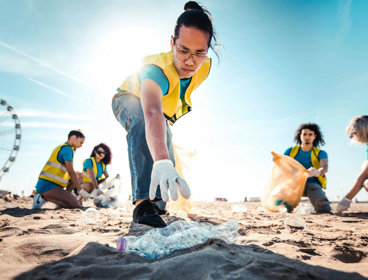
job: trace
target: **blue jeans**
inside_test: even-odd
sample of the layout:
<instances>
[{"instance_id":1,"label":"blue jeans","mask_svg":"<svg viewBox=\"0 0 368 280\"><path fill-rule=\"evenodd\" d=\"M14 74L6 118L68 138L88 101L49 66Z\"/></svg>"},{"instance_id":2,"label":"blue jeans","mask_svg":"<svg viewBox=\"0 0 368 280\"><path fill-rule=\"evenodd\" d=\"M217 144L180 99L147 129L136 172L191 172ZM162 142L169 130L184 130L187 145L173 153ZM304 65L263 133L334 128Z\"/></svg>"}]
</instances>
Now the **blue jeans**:
<instances>
[{"instance_id":1,"label":"blue jeans","mask_svg":"<svg viewBox=\"0 0 368 280\"><path fill-rule=\"evenodd\" d=\"M117 119L127 132L128 153L131 176L132 192L133 203L139 199L144 199L149 197L149 189L153 164L153 160L147 144L145 132L145 121L140 100L134 94L121 94L123 95L113 97L112 106L114 114ZM170 157L175 165L171 131L167 123L167 145ZM157 188L156 198L161 198L160 188Z\"/></svg>"},{"instance_id":2,"label":"blue jeans","mask_svg":"<svg viewBox=\"0 0 368 280\"><path fill-rule=\"evenodd\" d=\"M329 212L331 211L330 204L320 184L316 183L308 183L307 181L303 195L307 197L311 200L310 201L314 207L316 212Z\"/></svg>"}]
</instances>

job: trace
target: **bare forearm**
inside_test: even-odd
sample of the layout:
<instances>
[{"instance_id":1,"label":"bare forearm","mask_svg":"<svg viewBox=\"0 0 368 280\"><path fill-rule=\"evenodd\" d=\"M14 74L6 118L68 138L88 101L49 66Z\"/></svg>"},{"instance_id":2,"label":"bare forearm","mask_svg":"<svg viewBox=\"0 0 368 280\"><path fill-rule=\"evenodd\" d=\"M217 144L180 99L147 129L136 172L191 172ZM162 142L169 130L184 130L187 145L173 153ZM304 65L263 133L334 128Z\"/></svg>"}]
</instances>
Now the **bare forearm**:
<instances>
[{"instance_id":1,"label":"bare forearm","mask_svg":"<svg viewBox=\"0 0 368 280\"><path fill-rule=\"evenodd\" d=\"M161 111L151 112L152 113L145 114L145 123L146 139L153 161L164 159L170 159L168 151L166 141L167 143L166 134L166 124L165 119Z\"/></svg>"},{"instance_id":2,"label":"bare forearm","mask_svg":"<svg viewBox=\"0 0 368 280\"><path fill-rule=\"evenodd\" d=\"M79 190L81 189L79 181L77 176L75 172L74 171L69 173L73 187L73 188L77 188Z\"/></svg>"},{"instance_id":3,"label":"bare forearm","mask_svg":"<svg viewBox=\"0 0 368 280\"><path fill-rule=\"evenodd\" d=\"M347 194L346 196L349 200L350 199L354 198L356 194L360 191L363 186L364 181L368 178L367 174L363 173L359 175L354 182L353 185L350 190Z\"/></svg>"}]
</instances>

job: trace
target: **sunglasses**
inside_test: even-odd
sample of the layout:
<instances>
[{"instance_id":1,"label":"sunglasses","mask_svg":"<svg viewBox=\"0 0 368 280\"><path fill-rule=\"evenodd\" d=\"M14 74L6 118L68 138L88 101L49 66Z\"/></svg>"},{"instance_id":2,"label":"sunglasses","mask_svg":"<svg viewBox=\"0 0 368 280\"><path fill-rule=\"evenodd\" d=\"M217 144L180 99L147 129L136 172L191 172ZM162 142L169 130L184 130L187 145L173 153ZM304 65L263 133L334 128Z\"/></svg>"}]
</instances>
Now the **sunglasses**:
<instances>
[{"instance_id":1,"label":"sunglasses","mask_svg":"<svg viewBox=\"0 0 368 280\"><path fill-rule=\"evenodd\" d=\"M98 150L97 153L99 155L105 155L106 154L105 151Z\"/></svg>"}]
</instances>

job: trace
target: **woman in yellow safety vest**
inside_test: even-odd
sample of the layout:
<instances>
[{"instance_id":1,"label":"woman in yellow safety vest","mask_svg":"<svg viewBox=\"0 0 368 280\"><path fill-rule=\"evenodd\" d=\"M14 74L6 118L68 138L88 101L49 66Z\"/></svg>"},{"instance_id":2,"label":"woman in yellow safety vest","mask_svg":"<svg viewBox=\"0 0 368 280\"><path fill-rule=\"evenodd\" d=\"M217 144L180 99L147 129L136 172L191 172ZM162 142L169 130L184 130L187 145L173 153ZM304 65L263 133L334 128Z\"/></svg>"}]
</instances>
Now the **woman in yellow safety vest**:
<instances>
[{"instance_id":1,"label":"woman in yellow safety vest","mask_svg":"<svg viewBox=\"0 0 368 280\"><path fill-rule=\"evenodd\" d=\"M368 192L368 115L364 115L357 117L353 118L347 127L346 131L349 137L354 141L367 145L367 155L366 159L363 163L360 174L358 176L355 180L351 188L344 198L340 201L336 209L336 212L340 213L347 210L350 206L351 200L357 195L359 191L363 188Z\"/></svg>"},{"instance_id":2,"label":"woman in yellow safety vest","mask_svg":"<svg viewBox=\"0 0 368 280\"><path fill-rule=\"evenodd\" d=\"M167 52L151 55L143 58L140 70L127 77L123 83L117 90L112 102L112 108L116 118L127 132L128 151L132 183L132 192L133 202L136 206L133 215L133 221L139 223L146 224L156 227L166 227L165 223L159 215L163 211L170 194L172 200L178 200L178 189L184 198L189 198L190 190L186 183L180 176L174 166L174 156L170 130L168 124L172 125L181 117L192 110L191 94L208 77L211 66L211 59L207 57L208 51L216 42L211 13L194 1L190 1L185 4L183 13L178 17L171 40L171 49Z\"/></svg>"},{"instance_id":3,"label":"woman in yellow safety vest","mask_svg":"<svg viewBox=\"0 0 368 280\"><path fill-rule=\"evenodd\" d=\"M99 191L98 184L102 182L107 179L109 175L106 169L106 165L110 164L112 156L110 148L104 143L101 143L93 148L90 158L84 160L83 165L83 181L81 186L86 192L90 193L94 192L97 194L102 193L97 191Z\"/></svg>"}]
</instances>

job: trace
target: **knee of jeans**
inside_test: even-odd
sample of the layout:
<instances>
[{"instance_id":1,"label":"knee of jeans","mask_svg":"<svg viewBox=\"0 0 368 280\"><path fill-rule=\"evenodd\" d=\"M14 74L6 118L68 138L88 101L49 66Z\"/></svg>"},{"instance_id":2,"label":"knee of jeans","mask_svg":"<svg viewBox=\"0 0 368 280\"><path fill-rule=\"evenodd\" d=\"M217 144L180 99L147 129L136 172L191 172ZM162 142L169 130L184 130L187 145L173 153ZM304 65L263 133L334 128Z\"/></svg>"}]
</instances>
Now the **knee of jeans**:
<instances>
[{"instance_id":1,"label":"knee of jeans","mask_svg":"<svg viewBox=\"0 0 368 280\"><path fill-rule=\"evenodd\" d=\"M315 205L316 209L324 209L329 207L329 201L325 199L319 199L315 201Z\"/></svg>"}]
</instances>

